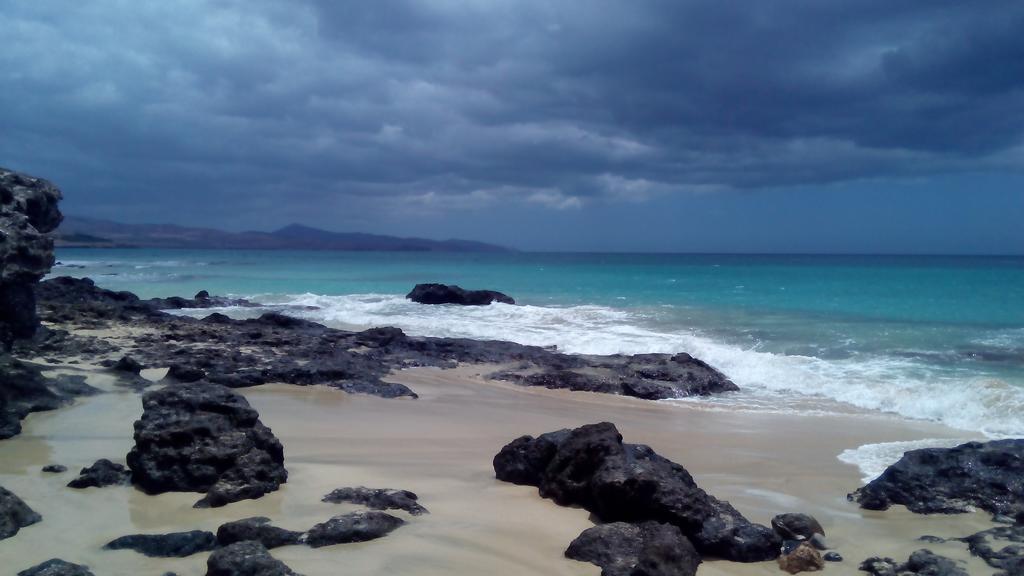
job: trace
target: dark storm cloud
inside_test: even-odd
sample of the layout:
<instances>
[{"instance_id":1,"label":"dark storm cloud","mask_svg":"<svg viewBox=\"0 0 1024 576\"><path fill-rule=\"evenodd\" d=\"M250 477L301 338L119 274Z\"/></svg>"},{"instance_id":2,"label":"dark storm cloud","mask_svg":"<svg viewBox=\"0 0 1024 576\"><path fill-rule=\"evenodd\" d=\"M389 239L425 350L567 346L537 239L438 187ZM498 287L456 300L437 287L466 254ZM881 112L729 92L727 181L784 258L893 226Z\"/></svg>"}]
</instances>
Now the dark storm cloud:
<instances>
[{"instance_id":1,"label":"dark storm cloud","mask_svg":"<svg viewBox=\"0 0 1024 576\"><path fill-rule=\"evenodd\" d=\"M983 2L794 0L775 2L662 1L624 2L443 1L307 2L230 1L161 3L110 1L56 4L24 0L0 6L6 39L0 58L0 162L47 174L65 185L88 192L93 213L114 216L128 198L144 198L134 217L175 219L196 205L219 217L233 213L241 226L357 205L428 210L432 206L475 207L514 202L569 209L593 198L636 200L676 192L769 187L1021 166L1024 103L1024 5L1017 0Z\"/></svg>"}]
</instances>

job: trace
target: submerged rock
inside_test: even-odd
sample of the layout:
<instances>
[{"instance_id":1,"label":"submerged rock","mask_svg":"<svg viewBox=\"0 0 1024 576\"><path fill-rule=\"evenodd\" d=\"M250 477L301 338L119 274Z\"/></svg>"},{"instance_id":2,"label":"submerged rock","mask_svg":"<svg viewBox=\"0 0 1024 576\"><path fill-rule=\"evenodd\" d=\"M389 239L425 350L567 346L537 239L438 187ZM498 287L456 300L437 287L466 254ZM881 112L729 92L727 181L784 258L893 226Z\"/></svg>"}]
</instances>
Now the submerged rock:
<instances>
[{"instance_id":1,"label":"submerged rock","mask_svg":"<svg viewBox=\"0 0 1024 576\"><path fill-rule=\"evenodd\" d=\"M344 543L362 542L376 539L384 536L399 527L405 524L404 520L383 512L375 511L357 512L336 516L325 522L316 525L309 530L306 535L306 544L315 548Z\"/></svg>"},{"instance_id":2,"label":"submerged rock","mask_svg":"<svg viewBox=\"0 0 1024 576\"><path fill-rule=\"evenodd\" d=\"M45 473L50 473L54 474L66 472L68 469L66 466L58 464L50 464L42 467L41 471Z\"/></svg>"},{"instance_id":3,"label":"submerged rock","mask_svg":"<svg viewBox=\"0 0 1024 576\"><path fill-rule=\"evenodd\" d=\"M54 558L46 561L42 563L17 573L17 576L95 576L88 568L87 566L75 564L59 559Z\"/></svg>"},{"instance_id":4,"label":"submerged rock","mask_svg":"<svg viewBox=\"0 0 1024 576\"><path fill-rule=\"evenodd\" d=\"M496 478L512 482L538 486L540 495L563 505L578 505L592 512L605 522L641 522L653 520L674 524L689 538L701 553L737 561L752 562L774 559L779 555L781 538L767 527L751 523L728 503L717 499L701 490L683 467L658 455L649 446L625 443L613 424L606 422L543 435L539 438L522 437L505 446L494 459Z\"/></svg>"},{"instance_id":5,"label":"submerged rock","mask_svg":"<svg viewBox=\"0 0 1024 576\"><path fill-rule=\"evenodd\" d=\"M1021 570L1024 574L1024 524L1019 524L1012 526L1002 526L979 532L962 539L968 546L971 553L981 558L992 567L1004 569L1013 574L1013 570Z\"/></svg>"},{"instance_id":6,"label":"submerged rock","mask_svg":"<svg viewBox=\"0 0 1024 576\"><path fill-rule=\"evenodd\" d=\"M825 562L818 550L809 543L805 541L800 543L796 548L789 552L779 556L777 560L780 569L791 574L797 574L803 572L819 571L824 569Z\"/></svg>"},{"instance_id":7,"label":"submerged rock","mask_svg":"<svg viewBox=\"0 0 1024 576\"><path fill-rule=\"evenodd\" d=\"M100 459L91 466L82 469L79 476L66 485L71 488L81 489L89 487L103 487L115 485L127 485L131 483L131 473L121 464L114 463L107 459Z\"/></svg>"},{"instance_id":8,"label":"submerged rock","mask_svg":"<svg viewBox=\"0 0 1024 576\"><path fill-rule=\"evenodd\" d=\"M20 529L42 521L42 517L28 506L17 496L4 488L0 486L0 540L16 535Z\"/></svg>"},{"instance_id":9,"label":"submerged rock","mask_svg":"<svg viewBox=\"0 0 1024 576\"><path fill-rule=\"evenodd\" d=\"M10 350L15 339L32 338L39 324L36 309L36 297L33 287L54 265L53 240L47 234L57 228L63 218L57 206L63 195L52 183L42 179L0 168L0 352Z\"/></svg>"},{"instance_id":10,"label":"submerged rock","mask_svg":"<svg viewBox=\"0 0 1024 576\"><path fill-rule=\"evenodd\" d=\"M697 568L702 560L690 542L676 526L649 521L639 524L616 522L596 526L581 533L569 546L565 552L565 557L594 564L602 568L601 576L691 576L697 573Z\"/></svg>"},{"instance_id":11,"label":"submerged rock","mask_svg":"<svg viewBox=\"0 0 1024 576\"><path fill-rule=\"evenodd\" d=\"M449 285L432 283L416 284L411 292L407 294L406 298L421 304L429 304L488 305L494 302L509 304L515 304L514 299L500 292L489 290L466 290L456 285Z\"/></svg>"},{"instance_id":12,"label":"submerged rock","mask_svg":"<svg viewBox=\"0 0 1024 576\"><path fill-rule=\"evenodd\" d=\"M270 519L265 517L250 517L221 525L217 531L216 537L218 545L225 546L238 542L249 541L258 541L267 549L300 543L302 533L280 528L269 524Z\"/></svg>"},{"instance_id":13,"label":"submerged rock","mask_svg":"<svg viewBox=\"0 0 1024 576\"><path fill-rule=\"evenodd\" d=\"M146 393L143 397L143 416L135 424L135 444L127 458L134 484L151 495L171 491L207 492L206 496L197 503L197 507L218 507L238 500L256 498L278 489L287 479L282 446L271 430L260 422L258 414L243 397L220 385L199 382L187 384L179 384Z\"/></svg>"},{"instance_id":14,"label":"submerged rock","mask_svg":"<svg viewBox=\"0 0 1024 576\"><path fill-rule=\"evenodd\" d=\"M349 487L336 489L324 497L321 501L333 503L345 502L367 506L372 509L378 510L399 509L408 512L413 515L419 515L429 512L418 501L417 495L411 491L388 489L375 489L359 486L361 487Z\"/></svg>"},{"instance_id":15,"label":"submerged rock","mask_svg":"<svg viewBox=\"0 0 1024 576\"><path fill-rule=\"evenodd\" d=\"M1015 516L1024 512L1024 439L968 443L952 448L932 448L909 451L879 477L850 495L850 500L856 500L864 509L885 510L893 504L902 504L912 511L920 513L961 513L971 511L975 506L995 514Z\"/></svg>"},{"instance_id":16,"label":"submerged rock","mask_svg":"<svg viewBox=\"0 0 1024 576\"><path fill-rule=\"evenodd\" d=\"M919 574L923 576L968 576L967 572L950 559L933 553L925 549L914 551L906 563L900 564L890 558L873 557L866 560L860 564L859 569L875 576L909 576Z\"/></svg>"},{"instance_id":17,"label":"submerged rock","mask_svg":"<svg viewBox=\"0 0 1024 576\"><path fill-rule=\"evenodd\" d=\"M185 557L199 552L210 551L217 547L217 538L211 533L206 531L192 530L194 531L163 534L139 534L122 536L106 544L104 548L110 550L117 550L130 549L150 557Z\"/></svg>"},{"instance_id":18,"label":"submerged rock","mask_svg":"<svg viewBox=\"0 0 1024 576\"><path fill-rule=\"evenodd\" d=\"M17 360L0 352L0 439L9 438L21 433L21 420L30 413L57 409L71 400L53 390L49 387L50 381L43 377L39 368Z\"/></svg>"},{"instance_id":19,"label":"submerged rock","mask_svg":"<svg viewBox=\"0 0 1024 576\"><path fill-rule=\"evenodd\" d=\"M255 541L245 541L232 544L214 551L207 560L207 569L206 576L300 576L282 562L272 557L263 545Z\"/></svg>"}]
</instances>

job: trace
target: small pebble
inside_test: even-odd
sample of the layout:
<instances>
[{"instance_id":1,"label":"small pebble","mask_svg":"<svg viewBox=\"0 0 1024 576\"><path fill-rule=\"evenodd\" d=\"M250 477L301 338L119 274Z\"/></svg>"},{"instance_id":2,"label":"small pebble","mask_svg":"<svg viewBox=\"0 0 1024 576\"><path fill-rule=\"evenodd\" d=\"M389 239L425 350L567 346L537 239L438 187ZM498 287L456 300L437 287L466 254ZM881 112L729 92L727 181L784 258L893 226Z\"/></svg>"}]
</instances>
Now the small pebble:
<instances>
[{"instance_id":1,"label":"small pebble","mask_svg":"<svg viewBox=\"0 0 1024 576\"><path fill-rule=\"evenodd\" d=\"M843 558L838 552L832 551L823 555L823 559L828 562L839 562L843 561Z\"/></svg>"},{"instance_id":2,"label":"small pebble","mask_svg":"<svg viewBox=\"0 0 1024 576\"><path fill-rule=\"evenodd\" d=\"M43 467L41 472L52 473L62 473L67 471L67 467L63 465L57 464L51 464Z\"/></svg>"}]
</instances>

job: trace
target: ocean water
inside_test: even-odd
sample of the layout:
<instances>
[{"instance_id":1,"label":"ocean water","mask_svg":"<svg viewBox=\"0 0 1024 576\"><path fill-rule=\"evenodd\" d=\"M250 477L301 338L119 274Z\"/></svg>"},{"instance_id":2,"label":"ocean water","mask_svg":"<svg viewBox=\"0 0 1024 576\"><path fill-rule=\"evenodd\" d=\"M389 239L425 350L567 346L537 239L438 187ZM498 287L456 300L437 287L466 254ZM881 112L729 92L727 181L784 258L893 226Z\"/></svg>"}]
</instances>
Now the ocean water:
<instances>
[{"instance_id":1,"label":"ocean water","mask_svg":"<svg viewBox=\"0 0 1024 576\"><path fill-rule=\"evenodd\" d=\"M528 344L555 345L568 353L690 352L722 370L744 390L740 393L698 402L728 409L882 413L940 422L968 431L996 437L1024 435L1024 257L773 256L753 255L489 254L384 253L60 249L54 275L88 276L106 288L132 291L144 297L194 294L198 290L253 299L270 307L294 304L317 306L317 310L288 312L330 325L396 325L410 334L502 339ZM422 306L403 299L405 294L418 282L440 282L500 290L515 297L519 304L478 307Z\"/></svg>"}]
</instances>

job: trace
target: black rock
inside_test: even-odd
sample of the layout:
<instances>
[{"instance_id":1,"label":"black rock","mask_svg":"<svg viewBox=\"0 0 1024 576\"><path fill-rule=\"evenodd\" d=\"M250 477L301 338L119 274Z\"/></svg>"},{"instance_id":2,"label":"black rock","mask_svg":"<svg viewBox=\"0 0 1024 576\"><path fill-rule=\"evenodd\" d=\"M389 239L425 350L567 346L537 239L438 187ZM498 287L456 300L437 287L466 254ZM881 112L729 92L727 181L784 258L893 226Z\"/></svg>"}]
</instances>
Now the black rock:
<instances>
[{"instance_id":1,"label":"black rock","mask_svg":"<svg viewBox=\"0 0 1024 576\"><path fill-rule=\"evenodd\" d=\"M404 520L383 512L375 511L357 512L336 516L325 522L316 525L309 530L306 535L306 544L314 548L338 544L368 541L382 537L399 527L405 524Z\"/></svg>"},{"instance_id":2,"label":"black rock","mask_svg":"<svg viewBox=\"0 0 1024 576\"><path fill-rule=\"evenodd\" d=\"M49 272L55 261L53 251L53 239L47 234L57 228L63 217L57 206L63 195L58 189L46 180L0 168L0 352L9 351L16 339L32 338L39 324L36 309L36 298L33 285Z\"/></svg>"},{"instance_id":3,"label":"black rock","mask_svg":"<svg viewBox=\"0 0 1024 576\"><path fill-rule=\"evenodd\" d=\"M257 498L276 489L287 480L282 446L270 429L260 423L258 414L243 397L223 386L202 382L179 384L146 393L143 397L143 416L135 424L135 444L127 458L134 484L151 495L171 491L207 492L206 496L197 503L197 507L216 507L244 499Z\"/></svg>"},{"instance_id":4,"label":"black rock","mask_svg":"<svg viewBox=\"0 0 1024 576\"><path fill-rule=\"evenodd\" d=\"M214 551L207 560L207 569L206 576L299 576L283 563L271 556L263 545L255 541L245 541L232 544Z\"/></svg>"},{"instance_id":5,"label":"black rock","mask_svg":"<svg viewBox=\"0 0 1024 576\"><path fill-rule=\"evenodd\" d=\"M331 386L349 393L362 394L366 394L386 398L396 398L403 397L418 398L418 395L409 388L403 384L379 381L370 381L366 382L354 381L344 381L335 384L331 384Z\"/></svg>"},{"instance_id":6,"label":"black rock","mask_svg":"<svg viewBox=\"0 0 1024 576\"><path fill-rule=\"evenodd\" d=\"M167 379L176 381L182 383L190 383L199 381L206 378L206 373L201 369L196 367L183 364L174 363L169 366L168 371L165 377Z\"/></svg>"},{"instance_id":7,"label":"black rock","mask_svg":"<svg viewBox=\"0 0 1024 576\"><path fill-rule=\"evenodd\" d=\"M217 547L218 542L215 536L210 532L197 530L193 531L163 534L139 534L122 536L106 544L104 548L110 550L117 550L130 549L150 557L185 557L199 552L210 551Z\"/></svg>"},{"instance_id":8,"label":"black rock","mask_svg":"<svg viewBox=\"0 0 1024 576\"><path fill-rule=\"evenodd\" d=\"M922 549L912 553L910 557L906 563L900 564L890 558L873 557L866 560L860 564L859 569L875 576L908 576L912 575L933 576L968 576L967 572L958 566L956 562L948 558L934 554L928 550Z\"/></svg>"},{"instance_id":9,"label":"black rock","mask_svg":"<svg viewBox=\"0 0 1024 576\"><path fill-rule=\"evenodd\" d=\"M968 443L949 449L937 448L908 451L897 463L891 466L879 477L850 495L850 500L856 500L864 509L884 510L893 504L902 504L912 511L920 513L963 513L977 507L993 513L1014 516L1024 512L1024 439Z\"/></svg>"},{"instance_id":10,"label":"black rock","mask_svg":"<svg viewBox=\"0 0 1024 576\"><path fill-rule=\"evenodd\" d=\"M0 486L0 540L16 535L21 529L41 521L42 517L28 506L17 496L4 488Z\"/></svg>"},{"instance_id":11,"label":"black rock","mask_svg":"<svg viewBox=\"0 0 1024 576\"><path fill-rule=\"evenodd\" d=\"M565 557L594 564L602 568L601 576L691 576L697 573L697 568L702 560L693 546L677 527L667 524L648 522L637 524L616 522L596 526L586 530L571 543L565 552Z\"/></svg>"},{"instance_id":12,"label":"black rock","mask_svg":"<svg viewBox=\"0 0 1024 576\"><path fill-rule=\"evenodd\" d=\"M79 476L66 485L71 488L81 489L89 487L103 487L115 485L127 485L131 483L131 472L120 464L114 463L106 459L100 459L91 466L82 469Z\"/></svg>"},{"instance_id":13,"label":"black rock","mask_svg":"<svg viewBox=\"0 0 1024 576\"><path fill-rule=\"evenodd\" d=\"M782 539L767 527L751 523L728 503L714 498L699 488L684 468L658 455L648 446L625 443L612 423L602 423L544 435L539 438L523 437L505 446L494 459L496 478L538 486L541 495L563 505L579 505L606 522L635 522L654 521L670 523L680 528L701 553L737 561L752 562L774 559L779 555Z\"/></svg>"},{"instance_id":14,"label":"black rock","mask_svg":"<svg viewBox=\"0 0 1024 576\"><path fill-rule=\"evenodd\" d=\"M258 541L267 549L299 543L302 533L284 529L270 525L270 519L265 517L251 517L223 524L218 528L216 538L219 545L224 546L245 541Z\"/></svg>"},{"instance_id":15,"label":"black rock","mask_svg":"<svg viewBox=\"0 0 1024 576\"><path fill-rule=\"evenodd\" d=\"M929 543L938 544L945 543L947 539L932 535L923 535L918 538L918 541Z\"/></svg>"},{"instance_id":16,"label":"black rock","mask_svg":"<svg viewBox=\"0 0 1024 576\"><path fill-rule=\"evenodd\" d=\"M824 535L824 530L816 519L810 515L799 513L779 514L772 518L771 523L772 528L782 538L786 540L794 540L801 541L810 539L816 534Z\"/></svg>"},{"instance_id":17,"label":"black rock","mask_svg":"<svg viewBox=\"0 0 1024 576\"><path fill-rule=\"evenodd\" d=\"M139 375L144 367L142 364L130 356L126 355L120 358L117 362L113 364L112 369L119 372L123 372L131 374Z\"/></svg>"},{"instance_id":18,"label":"black rock","mask_svg":"<svg viewBox=\"0 0 1024 576\"><path fill-rule=\"evenodd\" d=\"M60 559L51 559L42 563L17 573L17 576L95 576L88 568L87 566L70 563Z\"/></svg>"},{"instance_id":19,"label":"black rock","mask_svg":"<svg viewBox=\"0 0 1024 576\"><path fill-rule=\"evenodd\" d=\"M490 305L494 301L507 304L516 304L512 298L500 292L488 290L466 290L458 286L432 283L418 284L407 294L406 298L422 304Z\"/></svg>"},{"instance_id":20,"label":"black rock","mask_svg":"<svg viewBox=\"0 0 1024 576\"><path fill-rule=\"evenodd\" d=\"M63 465L57 464L51 464L43 467L40 471L47 473L62 473L67 471L67 467Z\"/></svg>"},{"instance_id":21,"label":"black rock","mask_svg":"<svg viewBox=\"0 0 1024 576\"><path fill-rule=\"evenodd\" d=\"M1008 570L1014 566L1024 566L1024 525L1019 524L1012 526L1002 526L979 532L962 539L968 546L971 553L983 559L991 566Z\"/></svg>"},{"instance_id":22,"label":"black rock","mask_svg":"<svg viewBox=\"0 0 1024 576\"><path fill-rule=\"evenodd\" d=\"M372 509L378 510L399 509L408 512L413 515L419 515L429 512L418 501L417 495L411 491L388 489L375 489L363 487L347 487L336 489L324 497L321 501L333 503L347 502L366 506Z\"/></svg>"},{"instance_id":23,"label":"black rock","mask_svg":"<svg viewBox=\"0 0 1024 576\"><path fill-rule=\"evenodd\" d=\"M823 554L823 559L827 562L842 562L843 558L841 554L835 551L831 551Z\"/></svg>"},{"instance_id":24,"label":"black rock","mask_svg":"<svg viewBox=\"0 0 1024 576\"><path fill-rule=\"evenodd\" d=\"M52 390L50 386L52 381L43 377L40 369L35 366L22 362L0 352L0 439L10 438L22 432L20 421L30 413L35 412L53 410L67 404L71 399Z\"/></svg>"}]
</instances>

